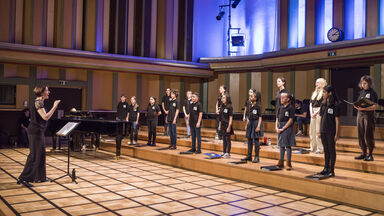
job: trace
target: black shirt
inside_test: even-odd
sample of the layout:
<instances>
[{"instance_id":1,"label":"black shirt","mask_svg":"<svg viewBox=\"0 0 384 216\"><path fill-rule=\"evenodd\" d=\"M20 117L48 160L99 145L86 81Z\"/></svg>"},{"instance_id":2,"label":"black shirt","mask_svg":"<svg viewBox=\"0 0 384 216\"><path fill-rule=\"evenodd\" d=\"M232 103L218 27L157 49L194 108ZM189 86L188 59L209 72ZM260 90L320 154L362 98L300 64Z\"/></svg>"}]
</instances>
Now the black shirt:
<instances>
[{"instance_id":1,"label":"black shirt","mask_svg":"<svg viewBox=\"0 0 384 216\"><path fill-rule=\"evenodd\" d=\"M176 110L180 109L179 108L179 102L175 99L176 100L171 100L169 104L168 114L167 117L167 121L169 122L173 122L174 118L175 118Z\"/></svg>"},{"instance_id":2,"label":"black shirt","mask_svg":"<svg viewBox=\"0 0 384 216\"><path fill-rule=\"evenodd\" d=\"M251 103L250 102L249 100L246 100L245 105L246 111L245 115L248 116L249 111L250 107L249 107Z\"/></svg>"},{"instance_id":3,"label":"black shirt","mask_svg":"<svg viewBox=\"0 0 384 216\"><path fill-rule=\"evenodd\" d=\"M301 104L299 108L298 106L295 111L295 114L302 114L306 112L306 114L305 118L309 118L310 114L309 113L309 108L307 104Z\"/></svg>"},{"instance_id":4,"label":"black shirt","mask_svg":"<svg viewBox=\"0 0 384 216\"><path fill-rule=\"evenodd\" d=\"M247 109L247 113L248 113L247 115L249 120L258 120L261 115L261 106L254 104L256 105L249 104L248 108Z\"/></svg>"},{"instance_id":5,"label":"black shirt","mask_svg":"<svg viewBox=\"0 0 384 216\"><path fill-rule=\"evenodd\" d=\"M285 88L277 92L276 98L276 102L275 107L277 112L278 111L280 106L281 106L281 95L282 93L286 93L289 94L289 91Z\"/></svg>"},{"instance_id":6,"label":"black shirt","mask_svg":"<svg viewBox=\"0 0 384 216\"><path fill-rule=\"evenodd\" d=\"M189 122L190 126L191 126L195 127L198 121L199 115L199 114L203 112L203 108L201 103L198 100L196 103L192 103L190 106L190 117Z\"/></svg>"},{"instance_id":7,"label":"black shirt","mask_svg":"<svg viewBox=\"0 0 384 216\"><path fill-rule=\"evenodd\" d=\"M155 105L148 104L147 111L147 120L157 120L158 118L158 114L161 110L158 104L153 104Z\"/></svg>"},{"instance_id":8,"label":"black shirt","mask_svg":"<svg viewBox=\"0 0 384 216\"><path fill-rule=\"evenodd\" d=\"M30 117L26 117L24 112L23 115L20 117L19 122L21 124L25 127L28 128L30 121Z\"/></svg>"},{"instance_id":9,"label":"black shirt","mask_svg":"<svg viewBox=\"0 0 384 216\"><path fill-rule=\"evenodd\" d=\"M169 109L169 104L171 100L171 97L167 95L164 95L162 99L162 103L164 103L164 107L166 111L167 110Z\"/></svg>"},{"instance_id":10,"label":"black shirt","mask_svg":"<svg viewBox=\"0 0 384 216\"><path fill-rule=\"evenodd\" d=\"M186 114L185 112L186 115L190 113L190 107L192 103L192 99L185 99L183 105L185 108Z\"/></svg>"},{"instance_id":11,"label":"black shirt","mask_svg":"<svg viewBox=\"0 0 384 216\"><path fill-rule=\"evenodd\" d=\"M223 103L220 109L220 121L227 124L229 123L229 120L230 116L233 116L233 107L230 105L225 105Z\"/></svg>"},{"instance_id":12,"label":"black shirt","mask_svg":"<svg viewBox=\"0 0 384 216\"><path fill-rule=\"evenodd\" d=\"M223 104L221 100L222 98L222 96L219 96L218 99L218 103L217 101L218 105L218 109L220 110L220 109Z\"/></svg>"},{"instance_id":13,"label":"black shirt","mask_svg":"<svg viewBox=\"0 0 384 216\"><path fill-rule=\"evenodd\" d=\"M288 122L290 118L294 119L295 109L292 104L288 104L287 106L281 105L277 113L278 122ZM293 124L290 125L293 126Z\"/></svg>"},{"instance_id":14,"label":"black shirt","mask_svg":"<svg viewBox=\"0 0 384 216\"><path fill-rule=\"evenodd\" d=\"M28 133L31 134L36 134L38 135L43 134L41 133L45 131L47 125L47 121L46 121L42 118L38 112L38 110L44 108L44 104L43 100L37 99L36 99L34 104L31 106L30 111L30 117L31 115L30 123L28 127Z\"/></svg>"},{"instance_id":15,"label":"black shirt","mask_svg":"<svg viewBox=\"0 0 384 216\"><path fill-rule=\"evenodd\" d=\"M129 108L129 106L127 102L121 102L121 100L118 104L117 109L117 115L118 119L123 120L125 120L127 116Z\"/></svg>"},{"instance_id":16,"label":"black shirt","mask_svg":"<svg viewBox=\"0 0 384 216\"><path fill-rule=\"evenodd\" d=\"M362 89L359 93L358 101L359 100L360 100L364 98L365 98L377 104L378 102L378 97L376 92L371 88L367 90ZM375 111L361 111L359 112L366 113L372 113Z\"/></svg>"},{"instance_id":17,"label":"black shirt","mask_svg":"<svg viewBox=\"0 0 384 216\"><path fill-rule=\"evenodd\" d=\"M140 111L139 108L138 104L136 108L131 104L129 107L129 119L128 119L130 122L137 121L137 116Z\"/></svg>"},{"instance_id":18,"label":"black shirt","mask_svg":"<svg viewBox=\"0 0 384 216\"><path fill-rule=\"evenodd\" d=\"M340 108L339 104L336 103L336 104L328 106L329 105L322 104L320 112L321 120L321 125L320 132L322 133L335 134L336 132L336 122L335 118L340 116Z\"/></svg>"}]
</instances>

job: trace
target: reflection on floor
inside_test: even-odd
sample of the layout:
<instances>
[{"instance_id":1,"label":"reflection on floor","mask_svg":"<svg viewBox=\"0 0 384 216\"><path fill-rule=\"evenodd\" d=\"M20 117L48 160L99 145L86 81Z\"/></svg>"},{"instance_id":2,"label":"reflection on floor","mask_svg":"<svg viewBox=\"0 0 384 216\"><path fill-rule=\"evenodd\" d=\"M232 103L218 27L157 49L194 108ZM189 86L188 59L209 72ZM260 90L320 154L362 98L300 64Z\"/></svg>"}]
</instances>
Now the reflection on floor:
<instances>
[{"instance_id":1,"label":"reflection on floor","mask_svg":"<svg viewBox=\"0 0 384 216\"><path fill-rule=\"evenodd\" d=\"M76 168L78 184L72 183L68 176L55 182L35 183L31 189L16 184L16 179L20 173L26 160L28 149L1 149L0 154L0 197L15 214L28 215L182 215L374 215L376 213L347 206L259 186L203 174L124 156L119 161L113 160L113 155L105 152L97 152L75 153L71 159L71 169ZM58 152L53 153L47 153L47 171L49 179L63 175L66 170L66 154Z\"/></svg>"}]
</instances>

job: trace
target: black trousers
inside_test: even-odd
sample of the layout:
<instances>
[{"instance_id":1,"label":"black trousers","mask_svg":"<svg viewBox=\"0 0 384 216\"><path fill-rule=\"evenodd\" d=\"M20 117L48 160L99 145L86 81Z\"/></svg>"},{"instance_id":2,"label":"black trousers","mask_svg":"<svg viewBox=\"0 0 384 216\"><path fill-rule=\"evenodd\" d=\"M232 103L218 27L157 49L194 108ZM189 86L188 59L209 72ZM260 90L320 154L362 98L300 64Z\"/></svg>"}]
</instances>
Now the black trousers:
<instances>
[{"instance_id":1,"label":"black trousers","mask_svg":"<svg viewBox=\"0 0 384 216\"><path fill-rule=\"evenodd\" d=\"M357 116L357 120L358 134L360 148L361 148L364 155L366 155L367 151L367 148L369 151L369 155L372 155L373 150L375 146L374 134L375 128L375 117L374 112L366 114L359 111Z\"/></svg>"},{"instance_id":2,"label":"black trousers","mask_svg":"<svg viewBox=\"0 0 384 216\"><path fill-rule=\"evenodd\" d=\"M258 146L259 147L260 147L259 138L259 137L255 138L248 138L248 152L247 156L249 157L253 157L252 156L253 145L255 145L255 152Z\"/></svg>"},{"instance_id":3,"label":"black trousers","mask_svg":"<svg viewBox=\"0 0 384 216\"><path fill-rule=\"evenodd\" d=\"M226 153L230 154L231 148L231 136L230 134L226 134L222 136L223 142L223 152Z\"/></svg>"},{"instance_id":4,"label":"black trousers","mask_svg":"<svg viewBox=\"0 0 384 216\"><path fill-rule=\"evenodd\" d=\"M157 119L152 119L154 120L149 120L147 121L148 129L148 143L152 143L153 145L156 141L156 128L158 123Z\"/></svg>"},{"instance_id":5,"label":"black trousers","mask_svg":"<svg viewBox=\"0 0 384 216\"><path fill-rule=\"evenodd\" d=\"M326 133L321 133L321 139L324 149L325 168L333 171L335 166L336 156L335 142L334 139L335 135L333 132L332 134Z\"/></svg>"}]
</instances>

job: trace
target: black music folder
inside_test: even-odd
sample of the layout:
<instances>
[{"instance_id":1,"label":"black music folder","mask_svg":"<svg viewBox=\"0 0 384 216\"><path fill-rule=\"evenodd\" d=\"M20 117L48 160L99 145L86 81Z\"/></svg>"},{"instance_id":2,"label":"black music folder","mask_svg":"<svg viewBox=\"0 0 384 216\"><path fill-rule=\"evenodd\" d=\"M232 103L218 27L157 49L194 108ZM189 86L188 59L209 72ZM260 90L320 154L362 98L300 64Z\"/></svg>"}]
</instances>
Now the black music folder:
<instances>
[{"instance_id":1,"label":"black music folder","mask_svg":"<svg viewBox=\"0 0 384 216\"><path fill-rule=\"evenodd\" d=\"M261 170L272 171L276 171L281 170L283 169L278 166L261 166L261 168L260 166Z\"/></svg>"},{"instance_id":2,"label":"black music folder","mask_svg":"<svg viewBox=\"0 0 384 216\"><path fill-rule=\"evenodd\" d=\"M315 174L313 175L309 175L305 177L305 178L317 180L321 180L329 178L330 177L319 174Z\"/></svg>"},{"instance_id":3,"label":"black music folder","mask_svg":"<svg viewBox=\"0 0 384 216\"><path fill-rule=\"evenodd\" d=\"M355 102L351 102L344 100L343 101L348 104L353 105L357 107L359 107L366 108L371 106L375 104L375 103L370 100L366 98L363 98Z\"/></svg>"}]
</instances>

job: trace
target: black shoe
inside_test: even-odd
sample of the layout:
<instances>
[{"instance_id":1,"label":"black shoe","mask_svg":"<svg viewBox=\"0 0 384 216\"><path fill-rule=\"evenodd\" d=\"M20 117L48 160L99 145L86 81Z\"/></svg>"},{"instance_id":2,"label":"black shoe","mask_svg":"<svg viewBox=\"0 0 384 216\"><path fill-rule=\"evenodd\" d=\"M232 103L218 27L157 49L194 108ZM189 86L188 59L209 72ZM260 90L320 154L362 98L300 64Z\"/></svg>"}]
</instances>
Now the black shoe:
<instances>
[{"instance_id":1,"label":"black shoe","mask_svg":"<svg viewBox=\"0 0 384 216\"><path fill-rule=\"evenodd\" d=\"M194 153L197 154L201 154L202 153L201 150L198 150Z\"/></svg>"},{"instance_id":2,"label":"black shoe","mask_svg":"<svg viewBox=\"0 0 384 216\"><path fill-rule=\"evenodd\" d=\"M324 168L321 172L315 173L318 175L324 175L328 173L328 169L326 168Z\"/></svg>"},{"instance_id":3,"label":"black shoe","mask_svg":"<svg viewBox=\"0 0 384 216\"><path fill-rule=\"evenodd\" d=\"M150 146L151 146L151 143L149 142L145 145Z\"/></svg>"},{"instance_id":4,"label":"black shoe","mask_svg":"<svg viewBox=\"0 0 384 216\"><path fill-rule=\"evenodd\" d=\"M241 161L252 161L252 157L250 156L246 156L246 157L241 159Z\"/></svg>"},{"instance_id":5,"label":"black shoe","mask_svg":"<svg viewBox=\"0 0 384 216\"><path fill-rule=\"evenodd\" d=\"M21 179L17 179L17 184L21 184L22 182L22 180Z\"/></svg>"},{"instance_id":6,"label":"black shoe","mask_svg":"<svg viewBox=\"0 0 384 216\"><path fill-rule=\"evenodd\" d=\"M193 149L190 149L186 152L190 152L195 153L197 151Z\"/></svg>"},{"instance_id":7,"label":"black shoe","mask_svg":"<svg viewBox=\"0 0 384 216\"><path fill-rule=\"evenodd\" d=\"M356 156L355 159L357 160L361 160L366 158L367 157L363 154L359 155L361 156Z\"/></svg>"},{"instance_id":8,"label":"black shoe","mask_svg":"<svg viewBox=\"0 0 384 216\"><path fill-rule=\"evenodd\" d=\"M335 177L335 174L333 170L328 171L326 174L323 175L326 177Z\"/></svg>"},{"instance_id":9,"label":"black shoe","mask_svg":"<svg viewBox=\"0 0 384 216\"><path fill-rule=\"evenodd\" d=\"M175 150L176 148L176 146L170 146L169 149L171 150Z\"/></svg>"},{"instance_id":10,"label":"black shoe","mask_svg":"<svg viewBox=\"0 0 384 216\"><path fill-rule=\"evenodd\" d=\"M364 159L364 161L374 161L374 159L372 155L368 156L367 155Z\"/></svg>"},{"instance_id":11,"label":"black shoe","mask_svg":"<svg viewBox=\"0 0 384 216\"><path fill-rule=\"evenodd\" d=\"M259 157L255 157L253 161L251 162L254 163L259 163L260 162Z\"/></svg>"},{"instance_id":12,"label":"black shoe","mask_svg":"<svg viewBox=\"0 0 384 216\"><path fill-rule=\"evenodd\" d=\"M156 145L156 143L152 143L151 146L155 147Z\"/></svg>"}]
</instances>

